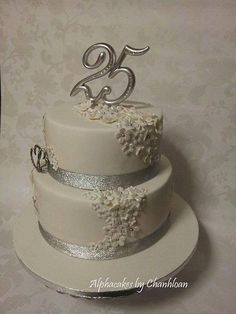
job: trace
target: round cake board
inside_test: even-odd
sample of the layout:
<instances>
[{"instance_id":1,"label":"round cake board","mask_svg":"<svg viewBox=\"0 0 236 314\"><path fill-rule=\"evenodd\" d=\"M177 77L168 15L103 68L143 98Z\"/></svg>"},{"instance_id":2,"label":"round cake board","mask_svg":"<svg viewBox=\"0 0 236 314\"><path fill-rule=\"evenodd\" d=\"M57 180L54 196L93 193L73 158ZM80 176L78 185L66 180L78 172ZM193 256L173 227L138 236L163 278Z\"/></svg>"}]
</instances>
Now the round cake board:
<instances>
[{"instance_id":1,"label":"round cake board","mask_svg":"<svg viewBox=\"0 0 236 314\"><path fill-rule=\"evenodd\" d=\"M171 203L171 208L170 225L168 230L155 244L144 250L132 255L115 259L107 260L87 260L69 256L58 251L49 245L41 235L38 226L36 214L33 205L29 205L20 215L15 218L14 223L13 236L16 253L19 259L30 273L38 278L47 286L54 289L59 292L69 294L73 296L92 298L100 298L126 295L142 290L137 285L148 287L152 286L151 281L160 282L176 275L185 266L192 256L197 245L199 229L197 220L193 211L187 203L178 195L174 193Z\"/></svg>"}]
</instances>

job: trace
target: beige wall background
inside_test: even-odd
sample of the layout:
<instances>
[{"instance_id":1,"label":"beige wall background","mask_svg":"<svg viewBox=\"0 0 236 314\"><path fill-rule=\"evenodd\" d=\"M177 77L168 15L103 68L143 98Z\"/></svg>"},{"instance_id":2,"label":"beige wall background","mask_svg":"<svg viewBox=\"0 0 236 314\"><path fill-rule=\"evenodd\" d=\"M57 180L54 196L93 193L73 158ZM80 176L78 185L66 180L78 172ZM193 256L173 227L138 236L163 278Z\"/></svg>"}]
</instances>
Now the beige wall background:
<instances>
[{"instance_id":1,"label":"beige wall background","mask_svg":"<svg viewBox=\"0 0 236 314\"><path fill-rule=\"evenodd\" d=\"M47 0L0 0L0 53L2 80L2 127L0 163L1 167L0 266L0 313L140 313L235 313L236 308L235 299L235 252L236 240L235 236L236 176L235 166L236 152L236 1L219 0L203 1L102 0L98 1ZM61 295L46 288L27 274L17 260L12 249L11 232L12 217L23 208L31 198L29 149L35 142L43 144L42 129L42 116L49 105L68 99L70 90L76 82L90 73L82 66L81 57L87 47L96 42L108 42L119 52L127 43L135 47L150 45L151 49L147 56L136 58L127 57L126 64L135 69L137 84L131 99L150 102L162 107L165 116L164 141L163 150L174 165L176 189L193 207L200 221L200 239L198 249L192 261L178 277L179 280L190 281L188 290L156 290L122 299L90 302Z\"/></svg>"}]
</instances>

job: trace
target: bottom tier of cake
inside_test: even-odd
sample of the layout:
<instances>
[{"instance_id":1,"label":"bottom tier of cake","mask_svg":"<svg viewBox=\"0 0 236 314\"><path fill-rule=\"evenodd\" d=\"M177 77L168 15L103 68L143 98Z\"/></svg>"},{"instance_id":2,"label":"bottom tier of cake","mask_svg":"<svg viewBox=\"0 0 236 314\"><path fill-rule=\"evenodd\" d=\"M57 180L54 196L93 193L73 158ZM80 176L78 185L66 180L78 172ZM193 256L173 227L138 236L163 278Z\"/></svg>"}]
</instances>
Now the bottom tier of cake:
<instances>
[{"instance_id":1,"label":"bottom tier of cake","mask_svg":"<svg viewBox=\"0 0 236 314\"><path fill-rule=\"evenodd\" d=\"M124 246L129 242L135 241L143 238L151 234L160 227L167 218L170 211L169 207L172 190L172 168L170 162L166 157L162 156L159 166L158 174L153 178L144 183L137 186L125 189L119 188L115 190L101 192L78 189L64 185L56 181L48 174L40 173L35 170L32 171L32 179L34 191L34 202L37 213L40 228L47 234L58 239L74 244L85 246L95 245L107 248L109 245L118 246Z\"/></svg>"}]
</instances>

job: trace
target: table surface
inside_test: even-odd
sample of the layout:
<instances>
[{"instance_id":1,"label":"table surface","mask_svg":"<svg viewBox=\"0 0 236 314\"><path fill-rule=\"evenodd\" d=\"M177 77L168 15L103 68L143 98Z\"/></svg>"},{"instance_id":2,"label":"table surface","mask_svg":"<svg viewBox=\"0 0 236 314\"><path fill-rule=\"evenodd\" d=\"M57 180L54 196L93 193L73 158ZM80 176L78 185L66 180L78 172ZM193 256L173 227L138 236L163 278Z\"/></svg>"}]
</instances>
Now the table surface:
<instances>
[{"instance_id":1,"label":"table surface","mask_svg":"<svg viewBox=\"0 0 236 314\"><path fill-rule=\"evenodd\" d=\"M0 50L2 81L2 121L0 164L1 168L0 213L0 313L48 313L52 314L95 313L182 313L233 314L236 310L236 273L235 269L236 241L235 235L236 177L235 169L236 151L236 31L235 19L236 11L236 1L151 1L85 1L65 0L51 1L6 0L0 2L1 45ZM163 151L173 163L175 178L175 189L194 209L200 224L200 237L197 251L188 265L177 277L178 281L188 281L188 289L156 289L122 298L99 300L85 300L59 294L45 287L26 272L15 256L12 244L11 224L15 215L21 211L31 199L32 193L29 176L31 167L28 150L35 142L43 145L42 116L48 106L66 100L71 89L77 81L90 74L82 67L81 57L86 48L96 42L108 42L120 51L126 43L136 47L151 46L149 54L138 58L127 57L125 65L132 67L136 74L137 84L131 99L151 102L161 106L164 113L164 128Z\"/></svg>"}]
</instances>

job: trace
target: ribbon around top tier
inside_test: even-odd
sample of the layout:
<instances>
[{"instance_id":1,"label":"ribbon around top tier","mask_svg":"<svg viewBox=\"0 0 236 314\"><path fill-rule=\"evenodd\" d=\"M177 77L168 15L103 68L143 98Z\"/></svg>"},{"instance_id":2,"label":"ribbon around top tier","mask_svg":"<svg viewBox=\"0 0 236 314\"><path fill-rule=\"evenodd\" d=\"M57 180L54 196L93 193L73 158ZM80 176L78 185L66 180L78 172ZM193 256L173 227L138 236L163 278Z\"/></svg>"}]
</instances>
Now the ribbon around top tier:
<instances>
[{"instance_id":1,"label":"ribbon around top tier","mask_svg":"<svg viewBox=\"0 0 236 314\"><path fill-rule=\"evenodd\" d=\"M67 242L56 237L44 229L42 225L38 221L39 229L43 237L49 245L61 252L74 257L93 260L105 260L118 258L130 255L141 251L148 248L155 243L165 234L169 227L170 223L170 213L165 220L158 229L153 232L145 237L132 242L127 243L125 246L121 246L117 248L112 248L104 249L78 245L73 243Z\"/></svg>"},{"instance_id":2,"label":"ribbon around top tier","mask_svg":"<svg viewBox=\"0 0 236 314\"><path fill-rule=\"evenodd\" d=\"M39 146L40 145L35 145L34 148L31 148L30 153L32 162L37 171L43 173L47 172L56 180L61 183L77 188L89 190L99 189L100 190L104 190L116 188L120 186L125 188L131 186L135 186L140 184L152 178L157 174L158 170L158 163L155 164L148 167L131 173L118 175L94 175L74 172L70 171L57 167L55 168L50 162L46 149Z\"/></svg>"},{"instance_id":3,"label":"ribbon around top tier","mask_svg":"<svg viewBox=\"0 0 236 314\"><path fill-rule=\"evenodd\" d=\"M31 159L34 166L38 172L44 173L48 172L54 179L61 183L77 188L89 190L99 189L100 190L104 190L116 188L121 186L125 188L131 186L135 186L140 184L154 177L158 172L158 163L151 165L146 168L133 172L125 174L117 175L94 175L75 172L69 171L56 166L56 169L52 163L51 163L46 149L39 146L40 145L35 145L30 151Z\"/></svg>"},{"instance_id":4,"label":"ribbon around top tier","mask_svg":"<svg viewBox=\"0 0 236 314\"><path fill-rule=\"evenodd\" d=\"M59 168L55 171L51 165L49 165L48 170L49 174L56 180L61 183L77 188L89 190L99 189L100 190L105 190L119 187L120 186L124 187L135 186L144 182L154 177L157 173L158 169L157 165L153 165L141 170L134 172L126 174L118 175L97 175L83 174L69 171Z\"/></svg>"}]
</instances>

